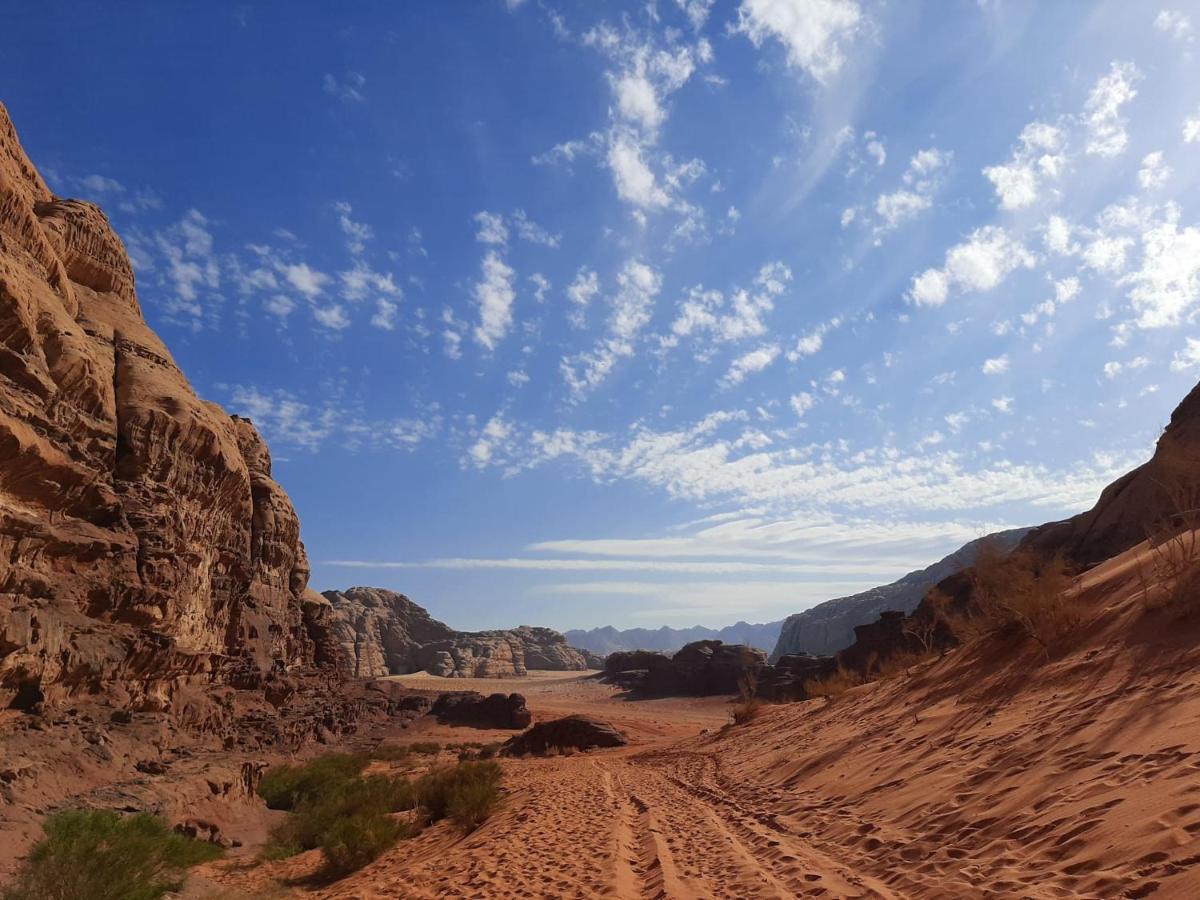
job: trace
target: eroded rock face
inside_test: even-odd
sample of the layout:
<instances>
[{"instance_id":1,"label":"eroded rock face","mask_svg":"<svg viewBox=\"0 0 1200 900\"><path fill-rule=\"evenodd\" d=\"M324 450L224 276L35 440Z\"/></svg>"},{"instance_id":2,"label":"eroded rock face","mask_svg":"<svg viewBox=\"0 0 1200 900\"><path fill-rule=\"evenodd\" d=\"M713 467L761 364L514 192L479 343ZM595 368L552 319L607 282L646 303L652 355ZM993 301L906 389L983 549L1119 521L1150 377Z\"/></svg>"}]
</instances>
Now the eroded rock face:
<instances>
[{"instance_id":1,"label":"eroded rock face","mask_svg":"<svg viewBox=\"0 0 1200 900\"><path fill-rule=\"evenodd\" d=\"M442 623L404 595L378 588L355 587L342 591L326 591L323 595L333 609L339 666L349 674L370 677L425 671L441 677L517 677L526 675L529 668L562 671L586 670L600 661L568 645L563 635L551 629L526 626L503 631L459 632Z\"/></svg>"},{"instance_id":2,"label":"eroded rock face","mask_svg":"<svg viewBox=\"0 0 1200 900\"><path fill-rule=\"evenodd\" d=\"M1149 529L1165 519L1182 512L1194 524L1196 507L1200 505L1200 387L1198 383L1173 411L1169 424L1158 441L1152 458L1106 487L1092 509L1064 521L1046 524L1031 532L1020 546L1047 557L1058 553L1080 568L1088 568L1115 556L1146 539Z\"/></svg>"},{"instance_id":3,"label":"eroded rock face","mask_svg":"<svg viewBox=\"0 0 1200 900\"><path fill-rule=\"evenodd\" d=\"M271 475L270 454L251 423L198 398L167 350L143 319L126 250L101 211L89 203L55 198L24 153L6 110L0 105L0 707L57 704L79 694L108 694L134 708L168 708L182 684L223 682L231 660L260 672L314 663L320 631L305 619L302 599L309 571L294 507Z\"/></svg>"},{"instance_id":4,"label":"eroded rock face","mask_svg":"<svg viewBox=\"0 0 1200 900\"><path fill-rule=\"evenodd\" d=\"M608 722L580 715L570 716L539 723L521 734L506 741L502 748L503 754L518 756L532 753L541 754L553 749L561 750L565 749L586 750L597 748L624 746L629 742L624 734Z\"/></svg>"}]
</instances>

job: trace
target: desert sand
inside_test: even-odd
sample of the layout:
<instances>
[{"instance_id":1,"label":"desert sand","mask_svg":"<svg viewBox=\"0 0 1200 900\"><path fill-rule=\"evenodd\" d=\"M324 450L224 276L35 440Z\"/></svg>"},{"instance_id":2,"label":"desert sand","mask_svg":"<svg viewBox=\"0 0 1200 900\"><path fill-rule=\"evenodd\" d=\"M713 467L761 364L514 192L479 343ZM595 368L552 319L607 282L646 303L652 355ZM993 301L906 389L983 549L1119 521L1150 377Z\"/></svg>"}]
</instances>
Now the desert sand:
<instances>
[{"instance_id":1,"label":"desert sand","mask_svg":"<svg viewBox=\"0 0 1200 900\"><path fill-rule=\"evenodd\" d=\"M1200 674L1195 623L1173 609L1145 610L1133 550L1091 571L1082 582L1083 621L1072 637L1048 654L1030 643L970 645L835 698L771 707L750 725L729 727L729 698L626 701L613 688L586 676L566 675L453 686L524 691L538 720L576 711L608 719L629 732L630 747L563 756L504 760L506 795L502 809L473 834L463 836L445 822L394 848L370 866L332 886L285 883L316 870L316 855L252 867L234 858L201 871L211 895L342 898L677 897L1200 897ZM503 734L432 726L399 740L488 740Z\"/></svg>"}]
</instances>

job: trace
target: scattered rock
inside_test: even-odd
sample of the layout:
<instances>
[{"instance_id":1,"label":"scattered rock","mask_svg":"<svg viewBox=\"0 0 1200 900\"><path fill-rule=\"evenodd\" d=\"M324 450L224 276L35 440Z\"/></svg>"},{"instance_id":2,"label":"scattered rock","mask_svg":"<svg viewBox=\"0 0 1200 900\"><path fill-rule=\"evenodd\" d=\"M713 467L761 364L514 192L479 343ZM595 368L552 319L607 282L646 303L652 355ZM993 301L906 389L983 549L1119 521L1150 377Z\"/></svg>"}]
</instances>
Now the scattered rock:
<instances>
[{"instance_id":1,"label":"scattered rock","mask_svg":"<svg viewBox=\"0 0 1200 900\"><path fill-rule=\"evenodd\" d=\"M610 723L580 715L573 715L540 723L505 742L501 752L507 755L543 754L552 749L564 750L568 749L585 750L596 748L624 746L628 743L627 737Z\"/></svg>"}]
</instances>

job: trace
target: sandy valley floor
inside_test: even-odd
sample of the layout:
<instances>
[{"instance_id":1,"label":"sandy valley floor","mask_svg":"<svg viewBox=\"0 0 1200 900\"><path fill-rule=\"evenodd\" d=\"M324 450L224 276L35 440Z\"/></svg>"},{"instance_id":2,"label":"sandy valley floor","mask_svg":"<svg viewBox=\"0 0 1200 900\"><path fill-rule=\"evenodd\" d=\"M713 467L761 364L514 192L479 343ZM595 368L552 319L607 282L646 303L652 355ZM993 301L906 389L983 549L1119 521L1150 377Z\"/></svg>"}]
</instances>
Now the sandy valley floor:
<instances>
[{"instance_id":1,"label":"sandy valley floor","mask_svg":"<svg viewBox=\"0 0 1200 900\"><path fill-rule=\"evenodd\" d=\"M476 833L463 837L444 822L329 888L280 884L314 870L315 857L249 867L233 859L205 871L210 896L359 898L756 897L1119 897L1194 898L1200 891L1200 624L1171 610L1146 611L1137 599L1134 568L1119 558L1089 574L1082 599L1088 612L1077 633L1048 659L1035 647L967 647L837 698L773 707L749 726L727 728L729 699L628 701L594 679L560 676L480 684L484 689L521 690L539 719L578 711L611 720L628 731L632 745L615 751L505 761L506 796L503 808ZM433 727L402 739L489 740L492 733Z\"/></svg>"}]
</instances>

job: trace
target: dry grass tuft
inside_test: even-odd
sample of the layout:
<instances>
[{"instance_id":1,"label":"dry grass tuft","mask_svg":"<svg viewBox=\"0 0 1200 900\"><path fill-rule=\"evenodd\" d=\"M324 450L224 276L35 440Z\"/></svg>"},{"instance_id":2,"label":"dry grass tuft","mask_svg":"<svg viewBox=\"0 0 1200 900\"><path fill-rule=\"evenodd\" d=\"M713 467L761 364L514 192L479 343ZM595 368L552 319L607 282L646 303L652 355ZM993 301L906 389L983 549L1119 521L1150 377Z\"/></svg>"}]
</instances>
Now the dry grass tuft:
<instances>
[{"instance_id":1,"label":"dry grass tuft","mask_svg":"<svg viewBox=\"0 0 1200 900\"><path fill-rule=\"evenodd\" d=\"M1178 481L1159 485L1168 498L1171 512L1147 529L1147 555L1140 560L1139 569L1144 607L1148 610L1174 608L1188 615L1200 609L1200 486Z\"/></svg>"},{"instance_id":2,"label":"dry grass tuft","mask_svg":"<svg viewBox=\"0 0 1200 900\"><path fill-rule=\"evenodd\" d=\"M731 712L733 724L737 726L745 725L757 719L762 712L765 704L757 695L758 682L756 676L751 673L739 679L739 700L735 704Z\"/></svg>"}]
</instances>

